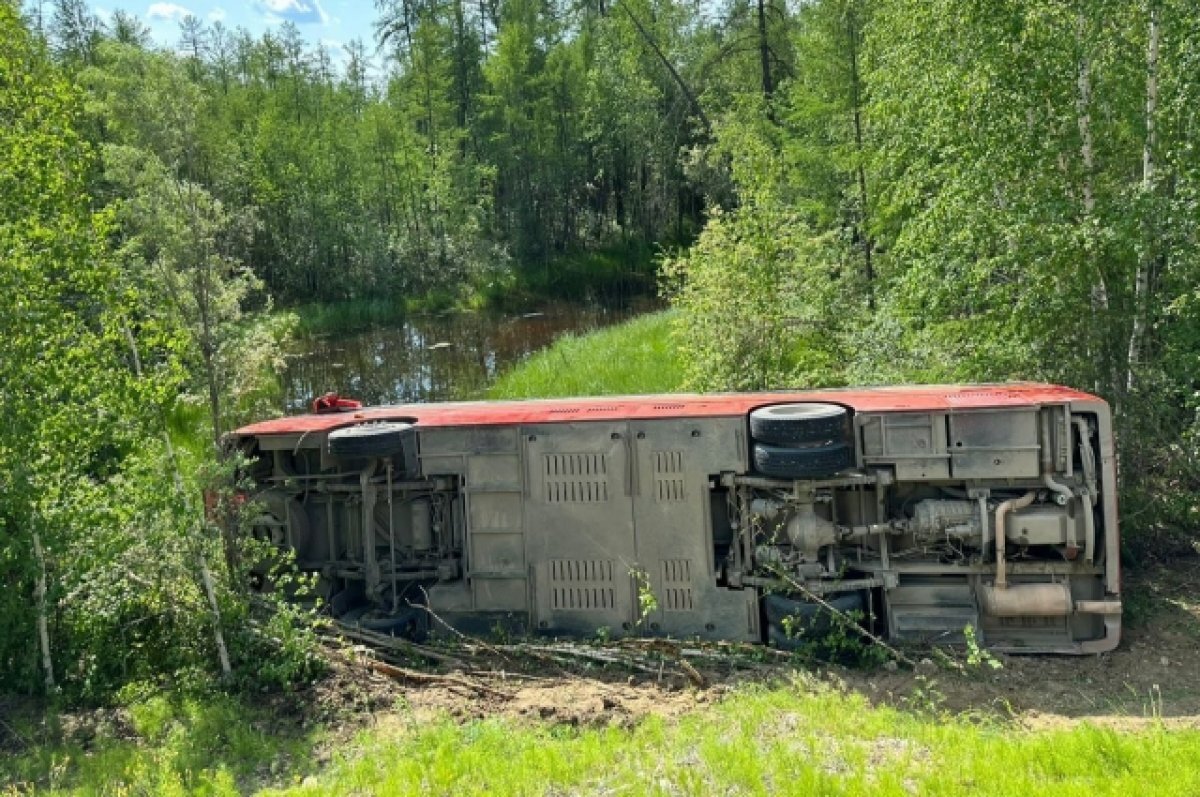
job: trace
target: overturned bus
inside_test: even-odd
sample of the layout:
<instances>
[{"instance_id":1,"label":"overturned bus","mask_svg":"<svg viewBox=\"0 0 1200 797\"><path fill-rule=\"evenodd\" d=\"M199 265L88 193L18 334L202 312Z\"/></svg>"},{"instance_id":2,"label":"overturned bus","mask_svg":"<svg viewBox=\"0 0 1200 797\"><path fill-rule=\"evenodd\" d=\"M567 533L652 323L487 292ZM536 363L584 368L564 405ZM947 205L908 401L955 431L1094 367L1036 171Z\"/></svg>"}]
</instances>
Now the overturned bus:
<instances>
[{"instance_id":1,"label":"overturned bus","mask_svg":"<svg viewBox=\"0 0 1200 797\"><path fill-rule=\"evenodd\" d=\"M250 532L294 550L299 567L314 574L334 616L395 634L421 634L430 615L461 630L576 635L645 633L672 637L786 643L790 616L824 604L856 613L890 641L960 642L968 625L987 646L1000 650L1081 654L1111 650L1118 644L1121 612L1113 439L1109 407L1094 396L1054 385L1013 383L710 395L675 395L358 407L352 402L327 401L313 414L266 421L238 429L230 441L248 457L247 473L257 486Z\"/></svg>"}]
</instances>

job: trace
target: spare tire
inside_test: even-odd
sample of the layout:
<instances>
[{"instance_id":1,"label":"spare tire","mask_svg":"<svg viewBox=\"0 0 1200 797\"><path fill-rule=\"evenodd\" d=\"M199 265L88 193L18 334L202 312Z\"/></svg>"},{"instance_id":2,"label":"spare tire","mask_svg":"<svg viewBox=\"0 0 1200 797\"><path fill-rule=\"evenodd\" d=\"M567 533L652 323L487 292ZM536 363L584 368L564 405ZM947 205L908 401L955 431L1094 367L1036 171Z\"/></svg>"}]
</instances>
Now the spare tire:
<instances>
[{"instance_id":1,"label":"spare tire","mask_svg":"<svg viewBox=\"0 0 1200 797\"><path fill-rule=\"evenodd\" d=\"M753 449L755 469L765 476L789 479L817 479L831 476L854 466L855 462L854 451L847 442L838 442L825 445L812 446L805 448L788 448L756 442Z\"/></svg>"},{"instance_id":2,"label":"spare tire","mask_svg":"<svg viewBox=\"0 0 1200 797\"><path fill-rule=\"evenodd\" d=\"M749 415L751 436L755 441L781 446L788 446L835 441L846 441L850 439L850 414L844 406L825 403L793 403L768 406L753 410Z\"/></svg>"},{"instance_id":3,"label":"spare tire","mask_svg":"<svg viewBox=\"0 0 1200 797\"><path fill-rule=\"evenodd\" d=\"M343 458L387 457L403 452L406 441L412 437L412 424L392 421L383 421L361 424L334 430L327 435L330 454Z\"/></svg>"}]
</instances>

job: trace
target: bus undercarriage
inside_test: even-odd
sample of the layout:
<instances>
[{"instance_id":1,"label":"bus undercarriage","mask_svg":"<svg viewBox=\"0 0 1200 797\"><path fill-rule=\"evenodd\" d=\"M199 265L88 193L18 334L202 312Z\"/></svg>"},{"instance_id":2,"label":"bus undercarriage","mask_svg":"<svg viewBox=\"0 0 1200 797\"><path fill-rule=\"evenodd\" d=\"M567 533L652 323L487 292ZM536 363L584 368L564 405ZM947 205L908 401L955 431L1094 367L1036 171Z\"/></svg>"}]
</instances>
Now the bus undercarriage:
<instances>
[{"instance_id":1,"label":"bus undercarriage","mask_svg":"<svg viewBox=\"0 0 1200 797\"><path fill-rule=\"evenodd\" d=\"M294 550L299 568L315 575L334 616L375 630L414 637L431 629L430 616L463 631L562 635L633 634L794 644L794 618L818 615L825 603L853 614L889 640L937 643L962 642L967 625L988 647L1010 651L1074 653L1109 651L1119 642L1120 610L1115 489L1110 416L1103 401L1062 387L1016 384L709 396L663 396L530 402L421 405L354 410L265 422L238 430L233 442L251 458L248 474L258 486L250 532Z\"/></svg>"}]
</instances>

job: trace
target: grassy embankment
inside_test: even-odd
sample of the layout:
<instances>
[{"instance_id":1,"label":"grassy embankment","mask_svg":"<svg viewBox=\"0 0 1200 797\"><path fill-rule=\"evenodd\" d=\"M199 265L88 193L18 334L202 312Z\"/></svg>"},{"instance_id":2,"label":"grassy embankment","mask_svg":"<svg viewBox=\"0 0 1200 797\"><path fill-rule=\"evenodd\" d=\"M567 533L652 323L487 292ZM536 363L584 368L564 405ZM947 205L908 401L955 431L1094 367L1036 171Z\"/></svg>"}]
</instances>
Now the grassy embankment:
<instances>
[{"instance_id":1,"label":"grassy embankment","mask_svg":"<svg viewBox=\"0 0 1200 797\"><path fill-rule=\"evenodd\" d=\"M501 377L488 391L488 398L523 398L654 393L678 390L683 378L683 372L670 336L671 311L662 311L641 316L625 323L583 335L567 335Z\"/></svg>"},{"instance_id":2,"label":"grassy embankment","mask_svg":"<svg viewBox=\"0 0 1200 797\"><path fill-rule=\"evenodd\" d=\"M219 795L258 792L286 795L352 794L495 795L557 794L960 795L1194 795L1200 792L1200 731L1171 731L1153 721L1140 731L1122 733L1086 725L1061 730L1029 731L999 720L947 716L917 705L911 711L872 707L862 695L843 693L802 677L771 688L745 687L721 702L676 719L650 717L631 727L582 728L498 718L463 723L418 721L410 707L401 705L375 718L372 728L341 736L335 729L285 730L262 709L245 709L227 697L194 702L152 697L130 708L131 726L118 737L112 726L87 740L14 751L10 738L0 759L0 794L42 793Z\"/></svg>"}]
</instances>

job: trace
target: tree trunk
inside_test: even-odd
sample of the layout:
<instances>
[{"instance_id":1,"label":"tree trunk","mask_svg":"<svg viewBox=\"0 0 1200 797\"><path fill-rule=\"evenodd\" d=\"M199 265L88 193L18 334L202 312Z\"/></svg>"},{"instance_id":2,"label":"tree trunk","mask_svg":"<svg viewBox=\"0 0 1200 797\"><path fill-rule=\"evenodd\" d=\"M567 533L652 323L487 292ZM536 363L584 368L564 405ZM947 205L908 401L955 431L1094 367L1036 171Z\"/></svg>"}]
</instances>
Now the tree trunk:
<instances>
[{"instance_id":1,"label":"tree trunk","mask_svg":"<svg viewBox=\"0 0 1200 797\"><path fill-rule=\"evenodd\" d=\"M198 564L203 587L212 612L214 639L223 676L228 678L232 672L227 646L224 638L222 618L217 600L214 583L203 547L202 534L196 542L198 553ZM165 417L160 416L160 421L162 440L172 474L174 486L190 516L191 506L168 430ZM140 356L136 341L129 326L125 324L123 330L130 349L136 375L140 380L143 374ZM40 550L35 537L35 546Z\"/></svg>"},{"instance_id":2,"label":"tree trunk","mask_svg":"<svg viewBox=\"0 0 1200 797\"><path fill-rule=\"evenodd\" d=\"M771 53L767 33L766 10L766 0L757 0L757 27L761 74L761 84L763 96L767 104L768 117L772 115L771 106L774 90L774 86L771 69Z\"/></svg>"},{"instance_id":3,"label":"tree trunk","mask_svg":"<svg viewBox=\"0 0 1200 797\"><path fill-rule=\"evenodd\" d=\"M862 115L861 83L858 59L858 22L852 11L848 17L848 30L851 76L851 95L855 144L856 174L860 205L858 236L863 249L865 281L866 279L868 309L873 312L875 308L874 283L875 279L873 257L874 242L869 232L869 200L864 161L864 143Z\"/></svg>"},{"instance_id":4,"label":"tree trunk","mask_svg":"<svg viewBox=\"0 0 1200 797\"><path fill-rule=\"evenodd\" d=\"M645 28L629 6L626 0L616 0L633 23L639 34L655 55L668 71L702 125L706 134L711 132L711 123L695 95L672 64L659 47L657 43Z\"/></svg>"},{"instance_id":5,"label":"tree trunk","mask_svg":"<svg viewBox=\"0 0 1200 797\"><path fill-rule=\"evenodd\" d=\"M1135 273L1133 315L1129 342L1125 388L1131 392L1135 386L1149 307L1150 274L1156 254L1153 210L1145 215L1144 249ZM1145 123L1145 136L1143 146L1143 165L1142 186L1143 200L1147 201L1153 196L1156 164L1155 159L1156 135L1155 123L1158 95L1158 63L1161 31L1158 4L1152 2L1150 8L1146 70Z\"/></svg>"},{"instance_id":6,"label":"tree trunk","mask_svg":"<svg viewBox=\"0 0 1200 797\"><path fill-rule=\"evenodd\" d=\"M47 592L47 570L45 554L38 531L33 531L32 540L38 567L34 596L37 606L37 630L45 678L45 683L48 693L55 689L55 680L48 629L47 608L46 600Z\"/></svg>"},{"instance_id":7,"label":"tree trunk","mask_svg":"<svg viewBox=\"0 0 1200 797\"><path fill-rule=\"evenodd\" d=\"M1080 141L1082 212L1081 224L1084 236L1093 236L1092 226L1095 210L1094 178L1095 168L1094 146L1090 112L1092 99L1091 61L1087 51L1086 18L1081 10L1078 15L1076 35L1080 53L1077 79L1076 112ZM1093 262L1094 278L1090 298L1093 333L1101 329L1100 317L1109 310L1109 301L1107 285L1102 264ZM1105 359L1096 373L1095 389L1097 393L1106 393L1102 377L1111 380L1116 378L1110 358L1111 346L1106 344L1098 353L1093 347L1093 334L1087 337L1088 361L1094 364L1101 355ZM1084 257L1095 259L1095 253L1089 246Z\"/></svg>"}]
</instances>

